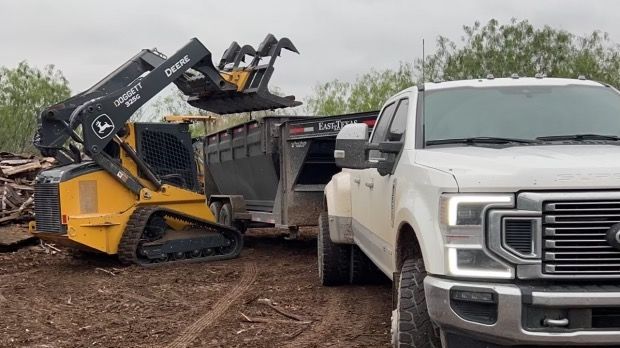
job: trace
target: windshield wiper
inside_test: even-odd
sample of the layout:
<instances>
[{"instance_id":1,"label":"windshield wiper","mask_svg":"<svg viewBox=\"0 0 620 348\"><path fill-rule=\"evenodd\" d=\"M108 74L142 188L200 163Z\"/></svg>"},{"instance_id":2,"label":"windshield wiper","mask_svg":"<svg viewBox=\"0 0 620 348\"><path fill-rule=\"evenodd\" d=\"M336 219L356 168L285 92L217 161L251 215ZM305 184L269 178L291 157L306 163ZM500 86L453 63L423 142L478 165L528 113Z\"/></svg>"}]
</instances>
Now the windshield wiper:
<instances>
[{"instance_id":1,"label":"windshield wiper","mask_svg":"<svg viewBox=\"0 0 620 348\"><path fill-rule=\"evenodd\" d=\"M433 145L456 144L467 144L471 145L480 144L508 144L512 143L527 144L536 143L540 142L536 140L524 139L513 138L493 137L471 137L467 138L460 138L444 139L432 140L426 141L426 145Z\"/></svg>"},{"instance_id":2,"label":"windshield wiper","mask_svg":"<svg viewBox=\"0 0 620 348\"><path fill-rule=\"evenodd\" d=\"M540 141L564 141L568 140L575 141L600 140L616 141L620 141L620 137L611 135L591 134L574 134L570 135L565 135L543 136L535 138Z\"/></svg>"}]
</instances>

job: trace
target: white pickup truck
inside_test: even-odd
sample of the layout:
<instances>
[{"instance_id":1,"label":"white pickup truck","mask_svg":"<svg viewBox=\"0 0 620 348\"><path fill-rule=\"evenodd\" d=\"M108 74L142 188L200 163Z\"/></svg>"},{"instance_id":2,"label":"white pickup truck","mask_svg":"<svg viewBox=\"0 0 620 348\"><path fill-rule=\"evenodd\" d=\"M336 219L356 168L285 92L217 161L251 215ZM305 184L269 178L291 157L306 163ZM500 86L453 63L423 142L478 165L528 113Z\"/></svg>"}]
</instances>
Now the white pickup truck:
<instances>
[{"instance_id":1,"label":"white pickup truck","mask_svg":"<svg viewBox=\"0 0 620 348\"><path fill-rule=\"evenodd\" d=\"M395 298L392 319L392 342L395 347L457 347L620 346L620 93L613 87L584 79L526 78L489 78L426 84L404 90L389 99L383 108L371 135L366 124L348 124L339 133L334 154L337 164L345 170L334 176L325 189L325 212L319 217L320 233L318 243L319 274L323 285L363 282L372 276L374 266L393 281Z\"/></svg>"}]
</instances>

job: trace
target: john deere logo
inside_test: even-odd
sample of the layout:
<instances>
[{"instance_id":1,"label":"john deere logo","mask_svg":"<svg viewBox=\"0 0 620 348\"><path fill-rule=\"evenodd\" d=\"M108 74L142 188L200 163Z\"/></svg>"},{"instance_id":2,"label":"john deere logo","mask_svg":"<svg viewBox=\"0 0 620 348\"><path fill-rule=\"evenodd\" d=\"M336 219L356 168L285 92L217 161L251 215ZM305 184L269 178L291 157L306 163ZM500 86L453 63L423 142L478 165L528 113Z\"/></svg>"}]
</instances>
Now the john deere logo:
<instances>
[{"instance_id":1,"label":"john deere logo","mask_svg":"<svg viewBox=\"0 0 620 348\"><path fill-rule=\"evenodd\" d=\"M97 136L101 139L103 139L107 137L113 132L114 128L114 124L110 117L106 114L102 114L95 118L91 125L92 129Z\"/></svg>"}]
</instances>

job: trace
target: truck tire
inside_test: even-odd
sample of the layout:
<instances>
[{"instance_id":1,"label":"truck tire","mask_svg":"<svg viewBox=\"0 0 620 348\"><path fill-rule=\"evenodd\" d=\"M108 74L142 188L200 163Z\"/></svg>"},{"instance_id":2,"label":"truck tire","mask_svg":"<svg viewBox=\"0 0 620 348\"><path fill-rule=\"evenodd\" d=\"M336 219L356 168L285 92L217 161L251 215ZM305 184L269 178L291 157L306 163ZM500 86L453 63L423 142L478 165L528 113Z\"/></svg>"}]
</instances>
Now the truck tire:
<instances>
[{"instance_id":1,"label":"truck tire","mask_svg":"<svg viewBox=\"0 0 620 348\"><path fill-rule=\"evenodd\" d=\"M392 344L394 348L440 348L441 344L439 334L431 321L429 316L425 298L424 285L423 281L426 276L426 272L422 258L418 257L405 260L401 269L397 292L397 308L393 311L392 318Z\"/></svg>"},{"instance_id":2,"label":"truck tire","mask_svg":"<svg viewBox=\"0 0 620 348\"><path fill-rule=\"evenodd\" d=\"M222 202L218 201L213 201L209 206L210 209L216 221L219 221L219 216L222 206Z\"/></svg>"},{"instance_id":3,"label":"truck tire","mask_svg":"<svg viewBox=\"0 0 620 348\"><path fill-rule=\"evenodd\" d=\"M219 214L218 219L218 223L220 224L229 226L234 227L233 224L233 216L232 207L230 203L224 203L221 208Z\"/></svg>"},{"instance_id":4,"label":"truck tire","mask_svg":"<svg viewBox=\"0 0 620 348\"><path fill-rule=\"evenodd\" d=\"M350 263L349 282L354 285L377 284L386 281L386 277L383 274L377 267L357 245L352 245L350 253Z\"/></svg>"},{"instance_id":5,"label":"truck tire","mask_svg":"<svg viewBox=\"0 0 620 348\"><path fill-rule=\"evenodd\" d=\"M351 249L350 245L344 245L333 243L330 238L329 231L329 225L327 212L321 212L319 216L319 230L317 242L318 260L318 271L321 284L325 286L331 286L347 284L349 282L350 260L350 255Z\"/></svg>"}]
</instances>

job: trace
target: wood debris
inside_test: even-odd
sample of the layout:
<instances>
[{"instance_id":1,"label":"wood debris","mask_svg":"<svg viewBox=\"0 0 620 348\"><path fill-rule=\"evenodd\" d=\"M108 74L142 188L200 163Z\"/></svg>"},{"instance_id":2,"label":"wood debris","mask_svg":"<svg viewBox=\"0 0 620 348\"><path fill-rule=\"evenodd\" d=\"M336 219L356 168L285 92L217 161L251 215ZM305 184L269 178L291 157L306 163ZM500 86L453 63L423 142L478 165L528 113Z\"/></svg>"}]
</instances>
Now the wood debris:
<instances>
[{"instance_id":1,"label":"wood debris","mask_svg":"<svg viewBox=\"0 0 620 348\"><path fill-rule=\"evenodd\" d=\"M32 155L21 155L4 152L0 152L0 224L21 222L25 222L33 219L34 215L34 180L38 172L44 169L50 168L54 163L54 159L50 157L36 157Z\"/></svg>"}]
</instances>

